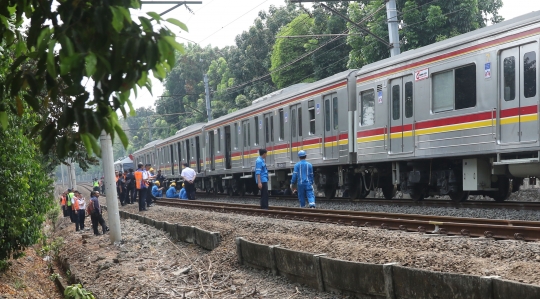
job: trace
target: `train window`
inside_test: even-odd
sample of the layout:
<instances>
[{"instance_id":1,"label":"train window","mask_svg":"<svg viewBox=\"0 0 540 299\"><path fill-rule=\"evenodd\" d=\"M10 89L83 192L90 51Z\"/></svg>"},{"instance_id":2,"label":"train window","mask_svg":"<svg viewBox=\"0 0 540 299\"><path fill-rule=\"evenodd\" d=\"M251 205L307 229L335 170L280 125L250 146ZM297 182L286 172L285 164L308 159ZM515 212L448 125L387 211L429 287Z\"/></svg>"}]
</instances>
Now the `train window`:
<instances>
[{"instance_id":1,"label":"train window","mask_svg":"<svg viewBox=\"0 0 540 299\"><path fill-rule=\"evenodd\" d=\"M445 111L452 110L454 106L453 99L453 71L448 71L433 75L433 112L440 112Z\"/></svg>"},{"instance_id":2,"label":"train window","mask_svg":"<svg viewBox=\"0 0 540 299\"><path fill-rule=\"evenodd\" d=\"M456 110L468 108L476 106L476 65L469 65L455 70L455 108Z\"/></svg>"},{"instance_id":3,"label":"train window","mask_svg":"<svg viewBox=\"0 0 540 299\"><path fill-rule=\"evenodd\" d=\"M274 115L270 116L270 134L271 142L274 142L274 125L273 116Z\"/></svg>"},{"instance_id":4,"label":"train window","mask_svg":"<svg viewBox=\"0 0 540 299\"><path fill-rule=\"evenodd\" d=\"M410 119L413 115L413 83L411 82L406 82L405 85L405 89L404 93L405 99L405 117Z\"/></svg>"},{"instance_id":5,"label":"train window","mask_svg":"<svg viewBox=\"0 0 540 299\"><path fill-rule=\"evenodd\" d=\"M219 127L217 130L217 140L218 138L217 147L217 151L220 152L221 152L221 131Z\"/></svg>"},{"instance_id":6,"label":"train window","mask_svg":"<svg viewBox=\"0 0 540 299\"><path fill-rule=\"evenodd\" d=\"M269 143L270 141L270 135L269 131L270 133L269 122L269 118L267 115L265 118L265 139L266 143Z\"/></svg>"},{"instance_id":7,"label":"train window","mask_svg":"<svg viewBox=\"0 0 540 299\"><path fill-rule=\"evenodd\" d=\"M326 99L324 104L325 116L325 129L326 131L330 131L330 115L331 117L330 110L330 103L329 99Z\"/></svg>"},{"instance_id":8,"label":"train window","mask_svg":"<svg viewBox=\"0 0 540 299\"><path fill-rule=\"evenodd\" d=\"M301 137L302 135L302 109L300 106L298 109L298 136Z\"/></svg>"},{"instance_id":9,"label":"train window","mask_svg":"<svg viewBox=\"0 0 540 299\"><path fill-rule=\"evenodd\" d=\"M280 109L279 112L279 120L280 124L279 133L279 140L284 140L284 113L283 109Z\"/></svg>"},{"instance_id":10,"label":"train window","mask_svg":"<svg viewBox=\"0 0 540 299\"><path fill-rule=\"evenodd\" d=\"M314 100L310 100L309 102L308 100L308 108L310 123L310 127L309 134L315 134L315 109Z\"/></svg>"},{"instance_id":11,"label":"train window","mask_svg":"<svg viewBox=\"0 0 540 299\"><path fill-rule=\"evenodd\" d=\"M524 54L523 61L524 83L524 94L525 98L530 98L536 96L536 83L537 79L536 78L536 52L532 51Z\"/></svg>"},{"instance_id":12,"label":"train window","mask_svg":"<svg viewBox=\"0 0 540 299\"><path fill-rule=\"evenodd\" d=\"M333 108L333 124L334 130L338 130L339 124L338 106L338 98L336 97L333 98L333 104L332 102Z\"/></svg>"},{"instance_id":13,"label":"train window","mask_svg":"<svg viewBox=\"0 0 540 299\"><path fill-rule=\"evenodd\" d=\"M238 149L238 143L239 137L238 139L238 134L236 134L235 143L235 149ZM239 132L238 129L238 123L234 123L234 129L235 131L233 132Z\"/></svg>"},{"instance_id":14,"label":"train window","mask_svg":"<svg viewBox=\"0 0 540 299\"><path fill-rule=\"evenodd\" d=\"M432 82L433 97L432 99L433 103L432 106L433 112L438 112L463 109L476 106L476 65L469 65L467 66L444 72L433 75Z\"/></svg>"},{"instance_id":15,"label":"train window","mask_svg":"<svg viewBox=\"0 0 540 299\"><path fill-rule=\"evenodd\" d=\"M296 137L296 111L295 109L291 109L291 135L292 137Z\"/></svg>"},{"instance_id":16,"label":"train window","mask_svg":"<svg viewBox=\"0 0 540 299\"><path fill-rule=\"evenodd\" d=\"M364 126L373 125L375 121L375 94L373 89L369 89L371 90L362 91L360 95L361 101L360 109L361 125Z\"/></svg>"},{"instance_id":17,"label":"train window","mask_svg":"<svg viewBox=\"0 0 540 299\"><path fill-rule=\"evenodd\" d=\"M396 85L392 86L392 116L393 120L399 120L400 118L400 87L399 85Z\"/></svg>"},{"instance_id":18,"label":"train window","mask_svg":"<svg viewBox=\"0 0 540 299\"><path fill-rule=\"evenodd\" d=\"M511 56L504 59L504 70L503 74L504 78L503 77L504 85L504 101L511 101L515 99L516 88L516 84L515 80L516 72L515 57Z\"/></svg>"},{"instance_id":19,"label":"train window","mask_svg":"<svg viewBox=\"0 0 540 299\"><path fill-rule=\"evenodd\" d=\"M255 144L258 145L259 143L259 118L257 115L254 119L255 131Z\"/></svg>"}]
</instances>

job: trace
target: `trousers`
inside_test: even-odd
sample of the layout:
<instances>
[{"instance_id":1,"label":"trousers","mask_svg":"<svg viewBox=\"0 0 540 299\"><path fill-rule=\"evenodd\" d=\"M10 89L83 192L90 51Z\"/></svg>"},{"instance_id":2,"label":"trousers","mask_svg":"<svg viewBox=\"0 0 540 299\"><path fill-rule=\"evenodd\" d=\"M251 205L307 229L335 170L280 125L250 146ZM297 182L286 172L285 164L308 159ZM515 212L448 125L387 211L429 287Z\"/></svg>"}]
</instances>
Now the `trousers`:
<instances>
[{"instance_id":1,"label":"trousers","mask_svg":"<svg viewBox=\"0 0 540 299\"><path fill-rule=\"evenodd\" d=\"M308 199L308 203L310 207L315 206L315 198L312 185L306 184L299 184L297 188L298 196L300 204L301 207L305 207L306 202L305 201L306 197Z\"/></svg>"},{"instance_id":2,"label":"trousers","mask_svg":"<svg viewBox=\"0 0 540 299\"><path fill-rule=\"evenodd\" d=\"M102 227L103 235L107 231L107 227L101 213L95 211L91 214L91 218L93 231L95 235L99 234L98 229L98 225L99 223Z\"/></svg>"},{"instance_id":3,"label":"trousers","mask_svg":"<svg viewBox=\"0 0 540 299\"><path fill-rule=\"evenodd\" d=\"M148 189L146 188L142 188L137 190L139 195L139 211L145 210L146 208L146 194Z\"/></svg>"},{"instance_id":4,"label":"trousers","mask_svg":"<svg viewBox=\"0 0 540 299\"><path fill-rule=\"evenodd\" d=\"M127 191L129 192L126 196L126 201L131 204L135 203L136 202L137 192L136 193L137 189L133 186L129 187L128 187Z\"/></svg>"},{"instance_id":5,"label":"trousers","mask_svg":"<svg viewBox=\"0 0 540 299\"><path fill-rule=\"evenodd\" d=\"M196 189L194 183L184 182L185 186L185 191L186 189L187 196L189 200L195 200L195 193Z\"/></svg>"},{"instance_id":6,"label":"trousers","mask_svg":"<svg viewBox=\"0 0 540 299\"><path fill-rule=\"evenodd\" d=\"M267 210L269 208L268 203L268 183L266 182L262 182L261 196L260 203L261 209L265 209Z\"/></svg>"},{"instance_id":7,"label":"trousers","mask_svg":"<svg viewBox=\"0 0 540 299\"><path fill-rule=\"evenodd\" d=\"M84 228L85 214L85 210L83 209L81 209L77 211L76 218L77 218L76 225L76 231L83 230Z\"/></svg>"}]
</instances>

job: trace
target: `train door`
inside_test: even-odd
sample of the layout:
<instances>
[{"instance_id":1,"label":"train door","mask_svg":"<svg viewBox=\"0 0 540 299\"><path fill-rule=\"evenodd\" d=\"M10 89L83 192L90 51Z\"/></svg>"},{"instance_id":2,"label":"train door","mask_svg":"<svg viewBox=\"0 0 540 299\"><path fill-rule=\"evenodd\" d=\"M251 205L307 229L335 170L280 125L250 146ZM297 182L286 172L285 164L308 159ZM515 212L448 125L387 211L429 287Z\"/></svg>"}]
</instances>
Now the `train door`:
<instances>
[{"instance_id":1,"label":"train door","mask_svg":"<svg viewBox=\"0 0 540 299\"><path fill-rule=\"evenodd\" d=\"M273 146L274 137L273 136L274 131L273 128L273 115L272 113L268 113L263 116L264 120L264 132L263 143L264 141L263 147L267 149L270 153L267 155L266 162L267 165L273 165L274 163L274 158L276 154L276 150Z\"/></svg>"},{"instance_id":2,"label":"train door","mask_svg":"<svg viewBox=\"0 0 540 299\"><path fill-rule=\"evenodd\" d=\"M250 162L251 158L250 160L251 141L249 121L245 119L242 123L243 144L243 156L242 154L243 160L243 164L244 168L249 168L251 167Z\"/></svg>"},{"instance_id":3,"label":"train door","mask_svg":"<svg viewBox=\"0 0 540 299\"><path fill-rule=\"evenodd\" d=\"M179 175L181 173L182 165L182 157L181 142L178 142L177 145L177 149L178 165L178 171Z\"/></svg>"},{"instance_id":4,"label":"train door","mask_svg":"<svg viewBox=\"0 0 540 299\"><path fill-rule=\"evenodd\" d=\"M232 165L231 164L231 137L230 126L225 126L225 169L231 169Z\"/></svg>"},{"instance_id":5,"label":"train door","mask_svg":"<svg viewBox=\"0 0 540 299\"><path fill-rule=\"evenodd\" d=\"M169 147L170 160L171 170L171 174L174 175L174 148L172 144L170 144Z\"/></svg>"},{"instance_id":6,"label":"train door","mask_svg":"<svg viewBox=\"0 0 540 299\"><path fill-rule=\"evenodd\" d=\"M302 149L302 143L301 132L301 126L300 122L302 117L298 114L301 113L301 104L297 104L290 107L291 119L290 123L291 143L291 161L295 162L299 161L297 152Z\"/></svg>"},{"instance_id":7,"label":"train door","mask_svg":"<svg viewBox=\"0 0 540 299\"><path fill-rule=\"evenodd\" d=\"M324 102L323 106L324 112L324 155L325 160L333 159L337 159L339 156L338 138L339 132L339 125L338 127L339 119L338 103L337 92L329 95L324 96L323 100Z\"/></svg>"},{"instance_id":8,"label":"train door","mask_svg":"<svg viewBox=\"0 0 540 299\"><path fill-rule=\"evenodd\" d=\"M413 152L414 147L413 128L413 76L407 76L401 78L395 79L391 81L390 88L391 103L390 108L390 153L408 153Z\"/></svg>"},{"instance_id":9,"label":"train door","mask_svg":"<svg viewBox=\"0 0 540 299\"><path fill-rule=\"evenodd\" d=\"M200 142L200 137L198 136L196 137L195 138L195 153L196 163L197 167L196 168L198 173L202 172L201 171L201 167Z\"/></svg>"},{"instance_id":10,"label":"train door","mask_svg":"<svg viewBox=\"0 0 540 299\"><path fill-rule=\"evenodd\" d=\"M190 147L191 147L190 143L190 139L189 138L184 141L186 157L186 163L187 163L190 168L191 166L191 152Z\"/></svg>"},{"instance_id":11,"label":"train door","mask_svg":"<svg viewBox=\"0 0 540 299\"><path fill-rule=\"evenodd\" d=\"M501 74L500 95L500 139L501 143L529 142L536 142L538 139L538 118L537 114L538 110L537 79L537 43L529 44L502 51L500 57L500 70Z\"/></svg>"},{"instance_id":12,"label":"train door","mask_svg":"<svg viewBox=\"0 0 540 299\"><path fill-rule=\"evenodd\" d=\"M215 170L215 135L214 131L210 131L206 133L210 136L208 136L209 144L209 148L210 164L210 168L211 170Z\"/></svg>"}]
</instances>

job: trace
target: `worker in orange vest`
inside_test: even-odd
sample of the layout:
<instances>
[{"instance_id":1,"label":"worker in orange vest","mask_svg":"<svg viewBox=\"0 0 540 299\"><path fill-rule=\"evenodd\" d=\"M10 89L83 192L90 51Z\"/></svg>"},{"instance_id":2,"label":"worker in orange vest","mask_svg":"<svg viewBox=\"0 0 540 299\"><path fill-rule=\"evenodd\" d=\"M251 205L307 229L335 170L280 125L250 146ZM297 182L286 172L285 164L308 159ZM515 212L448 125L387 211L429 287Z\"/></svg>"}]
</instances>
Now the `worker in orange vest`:
<instances>
[{"instance_id":1,"label":"worker in orange vest","mask_svg":"<svg viewBox=\"0 0 540 299\"><path fill-rule=\"evenodd\" d=\"M143 178L143 172L145 171L143 167L143 163L138 163L138 168L135 172L135 179L137 192L139 196L139 211L147 211L146 206L146 193L147 189L146 182Z\"/></svg>"}]
</instances>

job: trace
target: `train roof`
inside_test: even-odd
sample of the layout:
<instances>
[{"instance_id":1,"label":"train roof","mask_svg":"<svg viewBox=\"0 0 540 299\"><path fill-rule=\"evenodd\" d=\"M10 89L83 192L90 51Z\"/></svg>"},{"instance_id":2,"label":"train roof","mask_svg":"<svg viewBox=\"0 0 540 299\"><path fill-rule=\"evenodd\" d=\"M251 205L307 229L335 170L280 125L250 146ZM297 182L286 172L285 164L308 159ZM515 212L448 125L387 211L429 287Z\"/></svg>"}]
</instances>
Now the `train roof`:
<instances>
[{"instance_id":1,"label":"train roof","mask_svg":"<svg viewBox=\"0 0 540 299\"><path fill-rule=\"evenodd\" d=\"M315 82L311 83L303 83L292 85L259 98L253 101L251 105L208 122L206 126L212 126L232 119L240 117L248 112L252 112L265 107L271 104L278 103L281 101L288 99L292 96L300 95L318 88L329 85L329 84L346 79L351 73L357 70L346 70Z\"/></svg>"},{"instance_id":2,"label":"train roof","mask_svg":"<svg viewBox=\"0 0 540 299\"><path fill-rule=\"evenodd\" d=\"M368 65L364 66L357 72L357 76L382 69L396 64L425 57L427 55L457 47L480 39L495 35L521 27L535 23L540 22L540 11L536 11L508 20L472 31L426 46L404 52L399 55L375 62Z\"/></svg>"},{"instance_id":3,"label":"train roof","mask_svg":"<svg viewBox=\"0 0 540 299\"><path fill-rule=\"evenodd\" d=\"M197 131L201 131L201 129L207 124L205 123L195 123L179 130L174 135L162 140L162 143L166 143L170 141Z\"/></svg>"}]
</instances>

